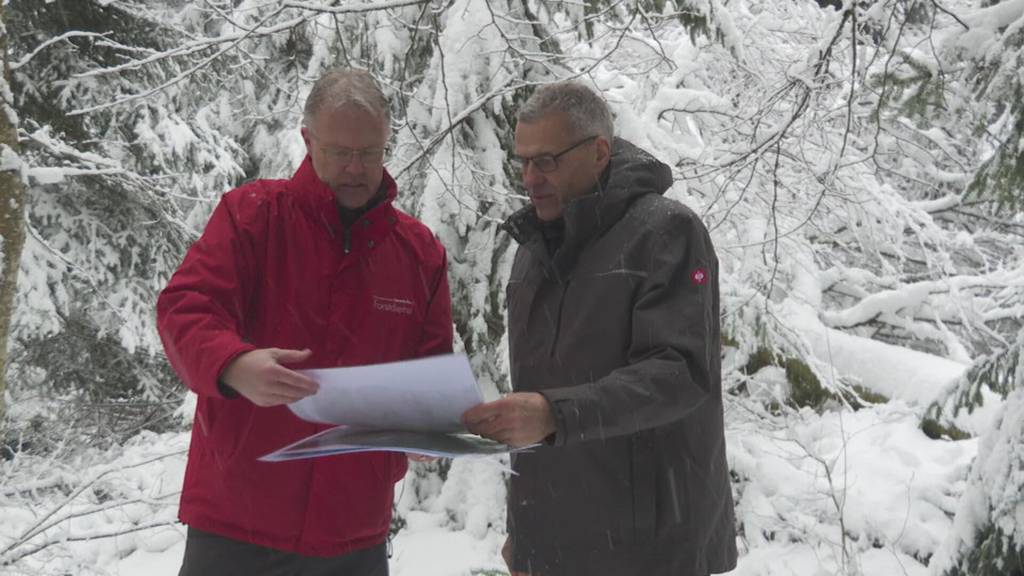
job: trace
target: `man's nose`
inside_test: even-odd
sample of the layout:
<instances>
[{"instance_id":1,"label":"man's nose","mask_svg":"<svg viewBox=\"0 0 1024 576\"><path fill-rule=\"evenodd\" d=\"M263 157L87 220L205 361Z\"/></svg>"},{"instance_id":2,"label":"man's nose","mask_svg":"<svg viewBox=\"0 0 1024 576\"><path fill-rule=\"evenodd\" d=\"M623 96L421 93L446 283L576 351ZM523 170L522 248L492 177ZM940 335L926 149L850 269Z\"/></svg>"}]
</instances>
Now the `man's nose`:
<instances>
[{"instance_id":1,"label":"man's nose","mask_svg":"<svg viewBox=\"0 0 1024 576\"><path fill-rule=\"evenodd\" d=\"M365 167L363 159L357 155L355 155L344 165L344 171L347 173L356 174L360 174L365 171Z\"/></svg>"},{"instance_id":2,"label":"man's nose","mask_svg":"<svg viewBox=\"0 0 1024 576\"><path fill-rule=\"evenodd\" d=\"M544 179L543 173L539 170L536 167L532 161L526 161L523 166L522 175L523 184L528 188L535 185L542 183Z\"/></svg>"}]
</instances>

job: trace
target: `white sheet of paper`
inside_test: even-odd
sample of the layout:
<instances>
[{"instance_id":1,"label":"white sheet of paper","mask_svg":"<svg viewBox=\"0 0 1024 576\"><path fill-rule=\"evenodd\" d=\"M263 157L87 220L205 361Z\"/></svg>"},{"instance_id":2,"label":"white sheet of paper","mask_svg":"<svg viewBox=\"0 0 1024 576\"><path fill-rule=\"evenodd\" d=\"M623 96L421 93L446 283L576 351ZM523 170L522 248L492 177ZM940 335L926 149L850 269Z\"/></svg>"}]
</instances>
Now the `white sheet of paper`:
<instances>
[{"instance_id":1,"label":"white sheet of paper","mask_svg":"<svg viewBox=\"0 0 1024 576\"><path fill-rule=\"evenodd\" d=\"M364 428L389 429L416 431L459 431L464 429L461 419L462 413L483 401L466 355L453 354L392 363L340 368L302 370L321 385L318 393L288 405L296 415L308 421Z\"/></svg>"}]
</instances>

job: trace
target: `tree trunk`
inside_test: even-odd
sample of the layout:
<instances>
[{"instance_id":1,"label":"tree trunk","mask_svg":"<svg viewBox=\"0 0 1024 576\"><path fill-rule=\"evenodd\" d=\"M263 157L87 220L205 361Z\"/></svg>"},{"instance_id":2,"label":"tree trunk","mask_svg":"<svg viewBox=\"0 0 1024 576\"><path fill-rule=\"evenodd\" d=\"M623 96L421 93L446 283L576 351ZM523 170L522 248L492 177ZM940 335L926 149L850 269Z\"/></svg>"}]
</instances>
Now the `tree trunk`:
<instances>
[{"instance_id":1,"label":"tree trunk","mask_svg":"<svg viewBox=\"0 0 1024 576\"><path fill-rule=\"evenodd\" d=\"M18 158L17 117L14 111L12 93L7 82L10 76L7 55L7 45L8 35L3 23L3 3L0 3L0 55L3 59L3 77L0 81L0 95L2 99L0 106L0 200L0 268L0 419L4 415L6 406L3 399L6 385L8 339L13 312L20 258L25 238L24 216L25 193L16 162L11 165Z\"/></svg>"}]
</instances>

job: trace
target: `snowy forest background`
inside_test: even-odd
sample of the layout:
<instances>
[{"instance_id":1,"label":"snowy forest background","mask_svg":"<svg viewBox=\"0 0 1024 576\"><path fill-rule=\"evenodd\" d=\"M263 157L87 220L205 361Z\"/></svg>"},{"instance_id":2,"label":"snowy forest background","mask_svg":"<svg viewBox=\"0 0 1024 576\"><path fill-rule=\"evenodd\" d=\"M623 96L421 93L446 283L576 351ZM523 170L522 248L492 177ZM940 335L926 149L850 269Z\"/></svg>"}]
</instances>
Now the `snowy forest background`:
<instances>
[{"instance_id":1,"label":"snowy forest background","mask_svg":"<svg viewBox=\"0 0 1024 576\"><path fill-rule=\"evenodd\" d=\"M351 65L371 69L393 100L394 133L388 168L401 184L400 206L433 228L449 250L458 342L486 387L508 390L503 294L515 244L497 225L525 201L509 159L515 110L537 84L575 77L602 91L615 113L617 131L673 167L676 182L669 194L698 211L711 231L721 261L727 437L742 557L734 575L882 575L987 576L1024 574L1024 155L1024 0L796 0L557 1L543 0L200 0L5 0L0 10L6 51L0 162L0 337L7 335L0 451L0 574L176 574L185 530L174 520L194 402L169 370L154 330L154 300L223 192L253 177L288 177L302 159L301 106L313 80L330 65ZM506 460L460 460L415 465L397 490L393 574L501 574Z\"/></svg>"}]
</instances>

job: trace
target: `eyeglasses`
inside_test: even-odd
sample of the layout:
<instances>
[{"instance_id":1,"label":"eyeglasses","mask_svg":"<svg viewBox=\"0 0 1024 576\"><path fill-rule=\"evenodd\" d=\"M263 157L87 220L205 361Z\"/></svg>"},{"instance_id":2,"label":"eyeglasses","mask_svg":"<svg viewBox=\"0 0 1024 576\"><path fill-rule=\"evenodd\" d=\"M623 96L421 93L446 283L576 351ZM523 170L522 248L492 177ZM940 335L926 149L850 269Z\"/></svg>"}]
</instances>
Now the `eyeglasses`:
<instances>
[{"instance_id":1,"label":"eyeglasses","mask_svg":"<svg viewBox=\"0 0 1024 576\"><path fill-rule=\"evenodd\" d=\"M388 147L378 148L353 149L345 148L331 148L321 147L320 151L331 160L344 165L349 165L354 159L358 158L362 166L376 166L382 164L385 157L389 151Z\"/></svg>"},{"instance_id":2,"label":"eyeglasses","mask_svg":"<svg viewBox=\"0 0 1024 576\"><path fill-rule=\"evenodd\" d=\"M358 158L362 166L366 167L371 166L377 166L383 163L385 157L390 151L390 147L386 146L360 149L354 149L342 147L319 147L320 152L325 156L334 161L346 166L350 165L353 160ZM311 128L307 128L309 136L314 140L319 141L319 139Z\"/></svg>"},{"instance_id":3,"label":"eyeglasses","mask_svg":"<svg viewBox=\"0 0 1024 576\"><path fill-rule=\"evenodd\" d=\"M532 163L535 169L542 173L549 173L555 171L558 167L558 158L562 156L584 144L596 139L599 135L593 135L579 141L565 149L556 153L542 154L527 158L515 156L512 159L513 164L521 171L525 171L527 165Z\"/></svg>"}]
</instances>

